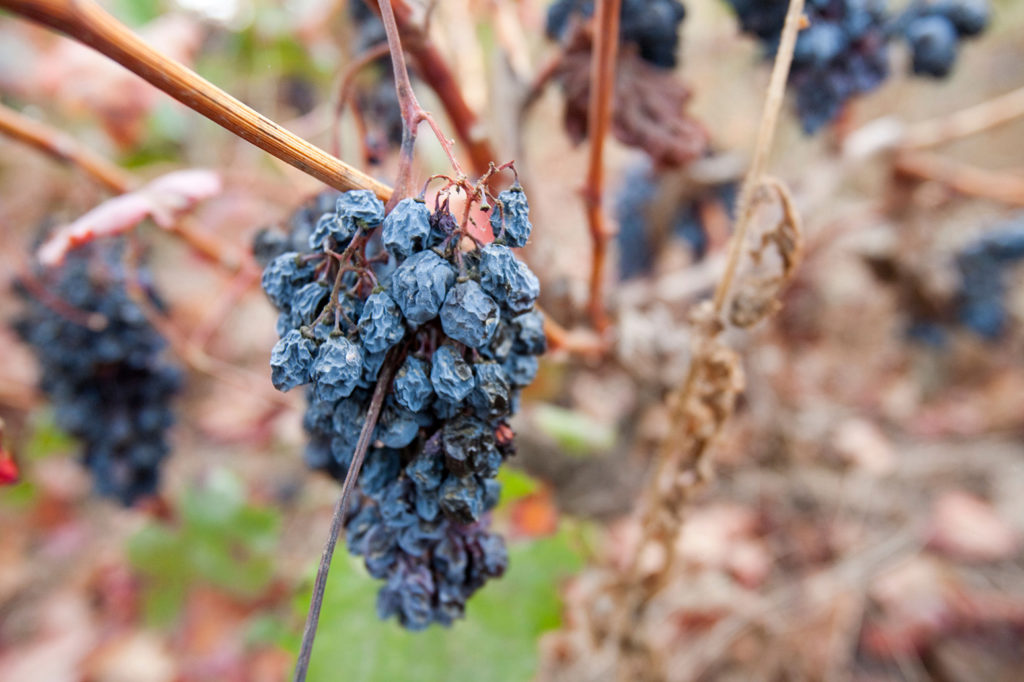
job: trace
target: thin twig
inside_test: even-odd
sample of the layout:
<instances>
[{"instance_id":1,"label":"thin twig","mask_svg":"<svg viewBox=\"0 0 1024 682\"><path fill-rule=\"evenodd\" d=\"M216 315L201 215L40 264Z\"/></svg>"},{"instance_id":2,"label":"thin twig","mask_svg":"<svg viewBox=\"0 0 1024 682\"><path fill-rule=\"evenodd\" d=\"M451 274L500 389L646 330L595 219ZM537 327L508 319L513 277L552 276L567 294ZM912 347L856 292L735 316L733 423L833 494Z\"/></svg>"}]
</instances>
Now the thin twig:
<instances>
[{"instance_id":1,"label":"thin twig","mask_svg":"<svg viewBox=\"0 0 1024 682\"><path fill-rule=\"evenodd\" d=\"M368 49L349 64L340 81L340 85L336 89L336 99L333 106L333 114L330 127L330 141L332 153L336 156L340 156L340 121L345 107L349 100L356 78L362 70L382 57L388 54L389 46L385 41Z\"/></svg>"},{"instance_id":2,"label":"thin twig","mask_svg":"<svg viewBox=\"0 0 1024 682\"><path fill-rule=\"evenodd\" d=\"M1024 87L1018 89L960 111L914 124L908 128L901 142L901 146L906 149L919 149L940 144L979 133L1007 123L1024 116Z\"/></svg>"},{"instance_id":3,"label":"thin twig","mask_svg":"<svg viewBox=\"0 0 1024 682\"><path fill-rule=\"evenodd\" d=\"M320 560L313 590L310 607L303 633L302 642L294 676L294 682L305 682L325 591L327 578L334 551L343 525L349 498L362 465L366 453L397 363L401 356L400 348L395 347L382 365L379 376L362 428L353 458L345 477L342 491L333 513L329 535Z\"/></svg>"},{"instance_id":4,"label":"thin twig","mask_svg":"<svg viewBox=\"0 0 1024 682\"><path fill-rule=\"evenodd\" d=\"M390 188L290 132L199 76L187 67L155 50L92 0L0 0L0 7L62 32L104 54L187 106L240 137L304 172L339 190L368 189L385 201L391 196Z\"/></svg>"},{"instance_id":5,"label":"thin twig","mask_svg":"<svg viewBox=\"0 0 1024 682\"><path fill-rule=\"evenodd\" d=\"M746 235L753 217L753 198L761 183L772 147L797 38L800 28L804 0L791 0L771 76L767 95L762 115L752 162L743 183L736 205L736 225L730 246L730 250L725 272L716 289L714 299L715 312L720 313L730 290L740 258L745 246Z\"/></svg>"},{"instance_id":6,"label":"thin twig","mask_svg":"<svg viewBox=\"0 0 1024 682\"><path fill-rule=\"evenodd\" d=\"M586 184L582 191L591 239L592 254L589 287L588 310L593 326L599 333L607 329L609 323L605 309L603 291L608 242L611 235L604 218L602 202L604 185L603 153L605 140L610 125L618 49L621 0L598 0L594 41L592 52L588 112L588 137L590 146Z\"/></svg>"},{"instance_id":7,"label":"thin twig","mask_svg":"<svg viewBox=\"0 0 1024 682\"><path fill-rule=\"evenodd\" d=\"M753 215L753 196L763 182L766 163L770 153L776 125L783 100L786 83L802 15L804 0L791 0L766 98L754 155L737 203L737 221L730 244L730 249L725 271L719 281L713 301L713 313L715 318L720 317L725 302L731 289L740 258L744 251L746 237ZM679 460L673 454L680 445L674 437L663 440L657 472L650 479L647 499L657 500L660 495L660 483ZM698 364L691 361L690 368L681 388L672 399L677 408L681 408L689 402L696 379L695 372ZM631 574L636 571L636 556L633 557ZM695 471L699 482L701 472Z\"/></svg>"},{"instance_id":8,"label":"thin twig","mask_svg":"<svg viewBox=\"0 0 1024 682\"><path fill-rule=\"evenodd\" d=\"M555 320L538 305L536 309L544 318L544 332L548 342L548 352L564 351L576 355L598 359L608 351L609 345L607 341L589 329L567 329Z\"/></svg>"},{"instance_id":9,"label":"thin twig","mask_svg":"<svg viewBox=\"0 0 1024 682\"><path fill-rule=\"evenodd\" d=\"M53 127L33 120L7 107L0 104L0 133L22 142L57 160L70 163L81 169L91 178L118 194L124 194L141 185L141 181L124 169L82 145L72 137ZM196 228L190 218L182 217L166 230L186 243L196 252L232 272L237 272L247 267L255 268L255 263L247 252L237 253L235 249Z\"/></svg>"},{"instance_id":10,"label":"thin twig","mask_svg":"<svg viewBox=\"0 0 1024 682\"><path fill-rule=\"evenodd\" d=\"M904 151L896 154L893 160L893 170L899 175L925 181L929 180L938 182L961 194L988 199L1015 206L1024 206L1024 177L1007 173L980 168L963 163L933 153Z\"/></svg>"},{"instance_id":11,"label":"thin twig","mask_svg":"<svg viewBox=\"0 0 1024 682\"><path fill-rule=\"evenodd\" d=\"M108 160L81 145L72 137L51 127L29 118L6 106L0 104L0 133L33 147L59 161L71 164L114 193L120 194L128 191L137 184L135 178L129 173Z\"/></svg>"}]
</instances>

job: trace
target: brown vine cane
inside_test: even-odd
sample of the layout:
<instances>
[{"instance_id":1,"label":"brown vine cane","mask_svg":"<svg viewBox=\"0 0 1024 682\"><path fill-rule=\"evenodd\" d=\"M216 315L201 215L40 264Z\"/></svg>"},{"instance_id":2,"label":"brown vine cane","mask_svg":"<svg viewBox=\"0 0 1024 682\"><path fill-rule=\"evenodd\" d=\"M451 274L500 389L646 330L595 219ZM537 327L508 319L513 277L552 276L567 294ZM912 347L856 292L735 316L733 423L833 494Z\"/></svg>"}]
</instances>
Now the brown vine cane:
<instances>
[{"instance_id":1,"label":"brown vine cane","mask_svg":"<svg viewBox=\"0 0 1024 682\"><path fill-rule=\"evenodd\" d=\"M591 241L592 257L587 308L593 327L602 334L609 326L604 300L604 283L608 242L613 233L607 226L603 212L604 176L604 143L609 129L612 112L612 97L615 85L621 0L597 0L594 41L590 73L591 85L588 104L589 152L586 183L582 190Z\"/></svg>"},{"instance_id":2,"label":"brown vine cane","mask_svg":"<svg viewBox=\"0 0 1024 682\"><path fill-rule=\"evenodd\" d=\"M339 190L368 189L385 201L392 195L390 188L283 128L177 62L156 51L92 0L0 0L0 7L64 33L104 54L187 106L240 137L304 172Z\"/></svg>"}]
</instances>

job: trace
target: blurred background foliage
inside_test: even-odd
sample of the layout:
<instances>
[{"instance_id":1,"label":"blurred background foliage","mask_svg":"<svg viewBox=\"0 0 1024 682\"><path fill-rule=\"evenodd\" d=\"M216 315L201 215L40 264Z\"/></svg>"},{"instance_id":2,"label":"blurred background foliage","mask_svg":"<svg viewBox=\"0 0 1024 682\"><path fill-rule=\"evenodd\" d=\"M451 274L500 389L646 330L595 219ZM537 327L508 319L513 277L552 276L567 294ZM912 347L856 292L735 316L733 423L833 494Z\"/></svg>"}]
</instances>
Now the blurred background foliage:
<instances>
[{"instance_id":1,"label":"blurred background foliage","mask_svg":"<svg viewBox=\"0 0 1024 682\"><path fill-rule=\"evenodd\" d=\"M746 344L751 390L722 443L721 488L699 504L683 572L670 590L684 605L668 609L680 641L688 644L731 616L751 632L707 679L751 679L750 670L831 670L827 658L889 680L942 668L953 681L943 650L1018 675L1024 605L1023 513L1020 506L1022 346L1019 324L999 346L957 332L945 348L916 345L903 334L912 315L906 300L864 274L864 255L887 243L942 284L950 254L1010 210L923 182L880 209L901 188L881 161L873 160L817 203L806 219L822 237L776 319ZM163 504L144 513L124 512L91 498L71 441L59 432L35 392L32 358L9 336L0 336L0 395L25 395L24 404L0 405L25 476L0 494L0 679L172 682L286 679L295 658L313 575L338 487L303 469L299 401L282 416L256 397L200 375L189 378ZM686 337L675 341L690 299L628 308L640 289L661 286L660 276L690 261L670 261L646 281L621 286L623 351L605 365L549 357L525 400L516 468L502 471L503 497L495 523L510 538L510 572L471 599L465 622L414 634L375 618L376 583L340 547L330 576L310 680L530 680L564 650L543 646L544 635L568 624L579 599L570 579L595 557L614 559L629 547L629 532L617 522L632 504L651 444L665 431L661 398L686 356ZM227 135L219 127L68 48L66 42L0 14L0 100L50 123L145 178L188 165L223 169L229 190L196 217L204 228L247 249L256 228L280 222L319 186ZM340 3L309 0L111 0L103 5L141 32L173 14L185 23L161 38L203 75L288 127L327 147L327 112L352 39ZM567 318L586 277L580 246L587 239L577 197L584 155L563 140L560 97L548 94L526 129L523 170L536 176L536 238L527 253L545 283L546 304ZM738 39L723 2L689 0L681 70L695 90L694 106L723 150L749 150L766 78L753 46ZM997 0L993 31L968 49L953 80L941 86L894 79L850 113L860 125L894 113L909 120L928 118L1024 85L1024 2ZM40 225L72 219L103 199L103 192L72 172L0 139L0 272L18 272ZM899 559L914 568L879 597L876 573L838 590L827 616L757 600L799 587L903 528L923 528L921 539ZM232 280L149 226L142 228L160 280L184 326L194 329ZM486 3L468 3L473 41L444 43L449 56L472 42L488 56L473 84L492 96L483 113L502 148L512 149L507 95L523 89L507 73ZM225 316L211 352L264 375L274 332L271 308L256 290ZM774 163L798 193L812 194L840 171L835 137L804 138L787 117ZM1022 129L1018 122L984 139L955 141L950 154L1019 174ZM539 34L545 2L519 2L535 66L550 52ZM636 158L614 144L609 155L615 181ZM342 124L342 156L354 159L357 135L348 117ZM1024 307L1019 273L1012 281L1010 308L1018 318ZM421 144L424 170L444 163L434 146ZM0 319L10 319L16 305L0 293ZM937 612L943 627L916 618ZM995 626L977 613L1003 614ZM836 635L823 645L813 634Z\"/></svg>"}]
</instances>

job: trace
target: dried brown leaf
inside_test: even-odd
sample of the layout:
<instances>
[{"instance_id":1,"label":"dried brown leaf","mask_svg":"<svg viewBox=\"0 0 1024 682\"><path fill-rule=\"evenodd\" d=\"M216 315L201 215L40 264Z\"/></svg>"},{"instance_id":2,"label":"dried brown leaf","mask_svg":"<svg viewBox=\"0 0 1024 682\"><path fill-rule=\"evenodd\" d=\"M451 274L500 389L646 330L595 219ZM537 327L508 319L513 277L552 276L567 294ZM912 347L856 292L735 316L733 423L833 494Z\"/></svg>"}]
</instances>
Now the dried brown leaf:
<instances>
[{"instance_id":1,"label":"dried brown leaf","mask_svg":"<svg viewBox=\"0 0 1024 682\"><path fill-rule=\"evenodd\" d=\"M642 149L659 165L669 167L681 166L702 156L708 148L708 135L702 124L685 112L691 95L689 89L677 79L672 71L656 67L644 61L634 52L623 50L618 55L613 103L612 129L617 139L625 145ZM561 84L566 98L565 127L572 140L577 144L586 139L590 85L591 39L585 31L578 31L566 49L564 57L555 75Z\"/></svg>"}]
</instances>

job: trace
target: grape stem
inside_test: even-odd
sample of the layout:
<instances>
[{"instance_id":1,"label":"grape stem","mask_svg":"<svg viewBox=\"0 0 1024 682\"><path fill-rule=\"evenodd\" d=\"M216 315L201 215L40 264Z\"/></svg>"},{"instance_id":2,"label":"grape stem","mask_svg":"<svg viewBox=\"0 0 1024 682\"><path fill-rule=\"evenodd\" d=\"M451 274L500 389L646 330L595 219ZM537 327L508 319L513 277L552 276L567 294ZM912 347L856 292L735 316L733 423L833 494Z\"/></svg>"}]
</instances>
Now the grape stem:
<instances>
[{"instance_id":1,"label":"grape stem","mask_svg":"<svg viewBox=\"0 0 1024 682\"><path fill-rule=\"evenodd\" d=\"M594 43L592 48L588 110L589 159L586 180L582 193L591 240L592 252L588 302L587 307L592 324L600 334L610 326L604 305L604 281L608 242L611 234L603 214L604 172L603 157L604 143L610 125L619 39L619 27L621 0L598 0L595 20Z\"/></svg>"},{"instance_id":2,"label":"grape stem","mask_svg":"<svg viewBox=\"0 0 1024 682\"><path fill-rule=\"evenodd\" d=\"M481 176L485 173L496 156L479 120L466 101L450 68L427 34L425 27L418 26L413 19L413 12L406 0L389 0L390 7L396 36L401 36L405 47L417 68L417 74L437 95L455 131L456 136L466 148L474 173ZM383 6L372 0L365 0L369 6L378 10L384 19ZM440 140L444 139L436 128L436 124L431 124Z\"/></svg>"},{"instance_id":3,"label":"grape stem","mask_svg":"<svg viewBox=\"0 0 1024 682\"><path fill-rule=\"evenodd\" d=\"M434 118L421 107L412 88L407 69L398 26L390 0L378 0L381 19L385 29L395 77L397 95L401 107L403 122L403 132L400 163L396 181L396 189L389 202L388 209L402 199L412 195L412 166L414 150L418 127L421 122L427 122L445 153L458 179L464 179L466 176L454 152L451 141L443 133Z\"/></svg>"},{"instance_id":4,"label":"grape stem","mask_svg":"<svg viewBox=\"0 0 1024 682\"><path fill-rule=\"evenodd\" d=\"M350 495L357 479L394 373L397 365L402 356L402 349L396 346L389 354L382 366L351 463L346 474L341 494L334 509L328 538L321 557L316 576L309 610L304 629L300 651L293 678L294 682L304 682L307 676L313 644L316 634L325 591L328 572L344 521Z\"/></svg>"}]
</instances>

